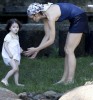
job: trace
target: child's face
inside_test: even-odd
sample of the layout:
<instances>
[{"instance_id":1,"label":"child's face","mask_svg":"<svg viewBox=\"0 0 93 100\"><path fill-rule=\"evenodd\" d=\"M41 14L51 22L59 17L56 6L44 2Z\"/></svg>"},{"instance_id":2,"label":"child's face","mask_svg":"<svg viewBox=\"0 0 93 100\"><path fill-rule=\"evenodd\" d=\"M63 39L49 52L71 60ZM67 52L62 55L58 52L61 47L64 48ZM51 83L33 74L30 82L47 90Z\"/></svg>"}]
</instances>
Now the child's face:
<instances>
[{"instance_id":1,"label":"child's face","mask_svg":"<svg viewBox=\"0 0 93 100\"><path fill-rule=\"evenodd\" d=\"M13 23L10 28L10 31L15 34L18 33L19 29L19 25L17 23Z\"/></svg>"}]
</instances>

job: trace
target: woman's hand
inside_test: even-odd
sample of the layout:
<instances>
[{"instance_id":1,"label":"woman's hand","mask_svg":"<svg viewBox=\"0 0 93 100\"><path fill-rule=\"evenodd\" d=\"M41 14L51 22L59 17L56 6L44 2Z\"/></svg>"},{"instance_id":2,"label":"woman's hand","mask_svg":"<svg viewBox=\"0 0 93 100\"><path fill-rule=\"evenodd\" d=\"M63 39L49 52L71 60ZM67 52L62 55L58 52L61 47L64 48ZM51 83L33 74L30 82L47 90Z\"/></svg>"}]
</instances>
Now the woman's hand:
<instances>
[{"instance_id":1,"label":"woman's hand","mask_svg":"<svg viewBox=\"0 0 93 100\"><path fill-rule=\"evenodd\" d=\"M25 56L29 56L34 55L35 57L34 53L37 52L37 49L33 47L29 48L28 47L27 51L24 52Z\"/></svg>"},{"instance_id":2,"label":"woman's hand","mask_svg":"<svg viewBox=\"0 0 93 100\"><path fill-rule=\"evenodd\" d=\"M32 54L31 57L28 58L33 59L37 56L38 52L36 52Z\"/></svg>"}]
</instances>

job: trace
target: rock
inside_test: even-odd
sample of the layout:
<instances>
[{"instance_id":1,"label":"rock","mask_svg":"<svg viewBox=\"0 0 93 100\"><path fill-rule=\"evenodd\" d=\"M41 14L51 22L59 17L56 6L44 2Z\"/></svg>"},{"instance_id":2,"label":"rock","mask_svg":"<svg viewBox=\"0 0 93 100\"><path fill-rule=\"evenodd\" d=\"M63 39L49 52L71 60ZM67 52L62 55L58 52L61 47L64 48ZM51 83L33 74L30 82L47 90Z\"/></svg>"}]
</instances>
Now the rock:
<instances>
[{"instance_id":1,"label":"rock","mask_svg":"<svg viewBox=\"0 0 93 100\"><path fill-rule=\"evenodd\" d=\"M21 98L23 100L58 100L62 95L62 93L58 93L54 91L47 91L43 93L36 93L34 92L30 93L32 92L27 93L25 92L21 93L18 95L20 99Z\"/></svg>"},{"instance_id":2,"label":"rock","mask_svg":"<svg viewBox=\"0 0 93 100\"><path fill-rule=\"evenodd\" d=\"M20 99L19 99L18 95L11 91L5 88L0 87L0 100L22 100Z\"/></svg>"},{"instance_id":3,"label":"rock","mask_svg":"<svg viewBox=\"0 0 93 100\"><path fill-rule=\"evenodd\" d=\"M25 92L18 94L19 98L23 100L27 100L28 99L27 94L28 93Z\"/></svg>"},{"instance_id":4,"label":"rock","mask_svg":"<svg viewBox=\"0 0 93 100\"><path fill-rule=\"evenodd\" d=\"M57 94L57 93L51 90L51 91L44 92L44 95L47 96L53 95Z\"/></svg>"},{"instance_id":5,"label":"rock","mask_svg":"<svg viewBox=\"0 0 93 100\"><path fill-rule=\"evenodd\" d=\"M54 91L46 91L48 92L44 92L44 94L46 97L47 98L51 100L58 100L62 95L62 93L58 93Z\"/></svg>"},{"instance_id":6,"label":"rock","mask_svg":"<svg viewBox=\"0 0 93 100\"><path fill-rule=\"evenodd\" d=\"M86 85L78 87L70 91L62 96L59 100L93 100L93 84L91 85Z\"/></svg>"},{"instance_id":7,"label":"rock","mask_svg":"<svg viewBox=\"0 0 93 100\"><path fill-rule=\"evenodd\" d=\"M38 94L32 98L34 99L32 100L47 100L45 96L42 94Z\"/></svg>"}]
</instances>

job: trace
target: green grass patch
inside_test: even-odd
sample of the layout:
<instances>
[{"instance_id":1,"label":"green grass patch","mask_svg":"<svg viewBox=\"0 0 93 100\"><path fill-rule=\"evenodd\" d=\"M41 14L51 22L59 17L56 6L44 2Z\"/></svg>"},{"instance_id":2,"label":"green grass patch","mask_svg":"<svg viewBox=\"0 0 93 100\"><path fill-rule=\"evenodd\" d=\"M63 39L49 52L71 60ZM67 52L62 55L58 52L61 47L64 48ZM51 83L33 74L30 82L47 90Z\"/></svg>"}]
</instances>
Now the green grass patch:
<instances>
[{"instance_id":1,"label":"green grass patch","mask_svg":"<svg viewBox=\"0 0 93 100\"><path fill-rule=\"evenodd\" d=\"M32 60L25 57L22 57L20 68L20 80L19 78L20 83L24 83L25 85L25 87L17 87L14 83L13 77L12 76L9 80L10 85L7 87L5 87L1 82L0 85L2 87L4 87L9 89L10 90L14 91L15 93L26 92L41 92L41 93L49 90L53 90L59 92L67 92L67 91L72 89L78 86L84 85L83 84L87 81L92 81L93 79L93 66L90 66L90 64L93 60L93 57L89 57L91 56L87 57L81 57L77 58L77 64L75 76L75 82L74 84L66 85L61 84L59 85L52 85L61 79L63 72L64 66L64 58L56 57L52 57L46 58L44 57L37 59ZM1 57L0 62L0 80L5 76L8 71L9 71L10 67L5 66Z\"/></svg>"}]
</instances>

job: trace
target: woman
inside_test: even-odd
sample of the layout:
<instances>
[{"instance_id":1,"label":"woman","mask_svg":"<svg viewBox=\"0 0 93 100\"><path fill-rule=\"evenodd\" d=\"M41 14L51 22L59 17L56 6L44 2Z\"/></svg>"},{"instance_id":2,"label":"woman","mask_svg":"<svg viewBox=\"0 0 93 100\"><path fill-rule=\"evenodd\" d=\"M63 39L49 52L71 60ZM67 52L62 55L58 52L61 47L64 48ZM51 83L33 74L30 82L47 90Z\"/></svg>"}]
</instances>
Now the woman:
<instances>
[{"instance_id":1,"label":"woman","mask_svg":"<svg viewBox=\"0 0 93 100\"><path fill-rule=\"evenodd\" d=\"M83 33L87 33L88 31L88 24L86 15L84 11L80 8L70 3L60 3L54 4L50 3L46 4L33 3L28 7L27 11L28 17L32 19L37 22L41 19L43 20L44 24L45 35L41 42L39 46L34 48L35 47L28 48L28 49L25 53L26 56L31 56L31 58L35 58L38 52L43 49L49 46L54 43L56 33L55 28L55 23L56 21L61 22L64 20L69 20L70 22L69 32L68 32L64 49L65 53L65 58L64 71L63 75L61 79L57 84L59 83L63 83L67 84L69 83L73 83L74 79L74 77L76 66L76 60L74 52L76 47L77 47L80 42L81 38Z\"/></svg>"}]
</instances>

